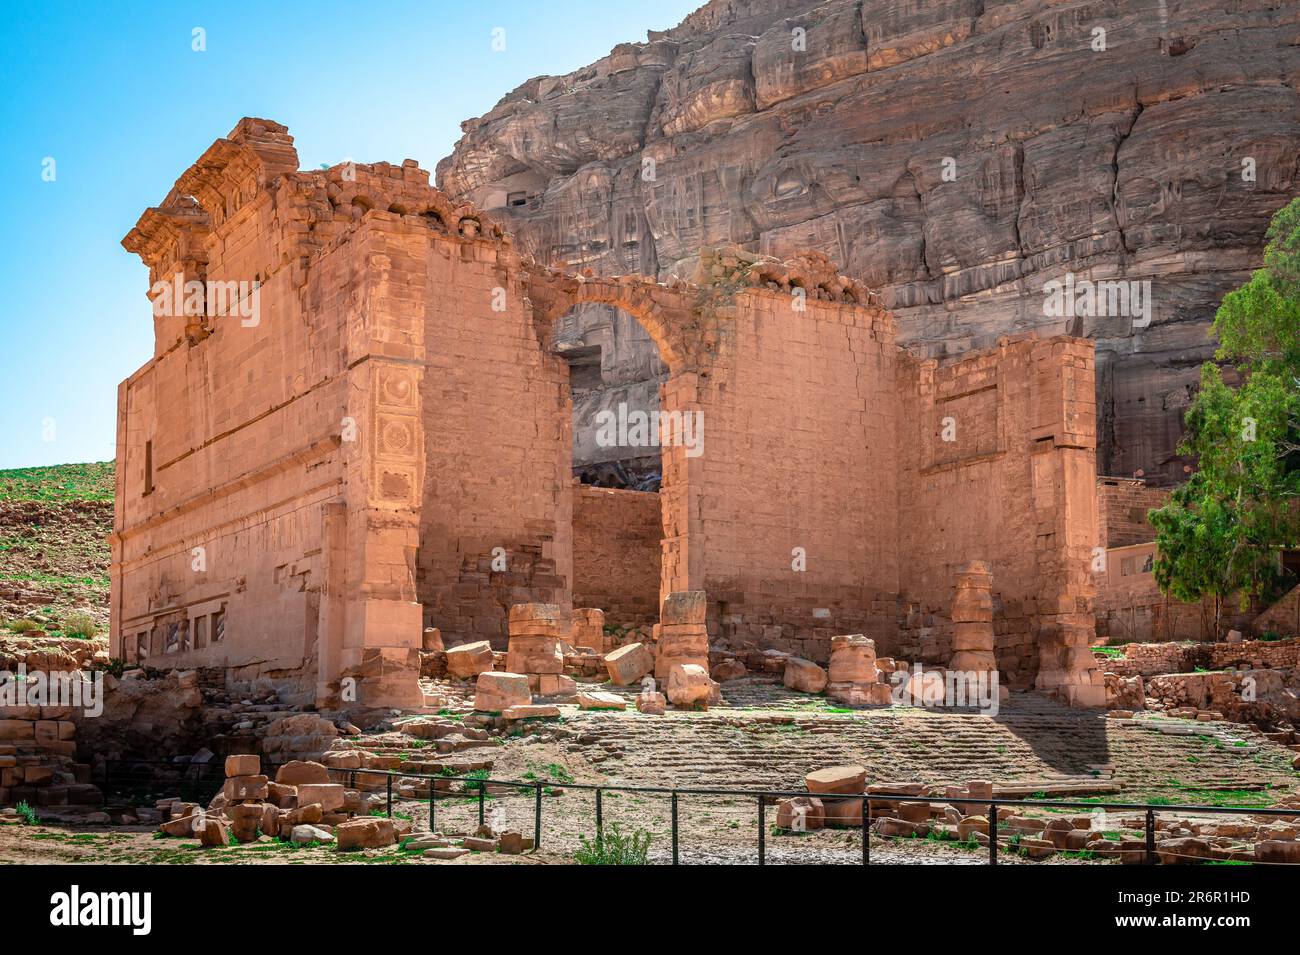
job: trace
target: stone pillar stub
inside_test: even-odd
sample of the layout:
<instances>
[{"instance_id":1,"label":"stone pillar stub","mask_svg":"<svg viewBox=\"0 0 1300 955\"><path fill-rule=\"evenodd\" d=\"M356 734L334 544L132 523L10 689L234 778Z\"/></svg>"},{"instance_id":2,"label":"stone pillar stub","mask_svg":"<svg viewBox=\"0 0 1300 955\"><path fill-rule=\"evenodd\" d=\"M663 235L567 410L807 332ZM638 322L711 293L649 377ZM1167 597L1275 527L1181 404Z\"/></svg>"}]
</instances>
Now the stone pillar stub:
<instances>
[{"instance_id":1,"label":"stone pillar stub","mask_svg":"<svg viewBox=\"0 0 1300 955\"><path fill-rule=\"evenodd\" d=\"M707 598L704 590L670 592L663 602L655 667L655 680L661 683L665 683L673 666L693 664L701 667L708 673L708 636L706 624Z\"/></svg>"},{"instance_id":2,"label":"stone pillar stub","mask_svg":"<svg viewBox=\"0 0 1300 955\"><path fill-rule=\"evenodd\" d=\"M987 562L976 560L964 565L958 572L951 613L954 628L953 643L954 653L949 664L949 669L966 672L988 672L997 670L994 648L992 585L991 569Z\"/></svg>"}]
</instances>

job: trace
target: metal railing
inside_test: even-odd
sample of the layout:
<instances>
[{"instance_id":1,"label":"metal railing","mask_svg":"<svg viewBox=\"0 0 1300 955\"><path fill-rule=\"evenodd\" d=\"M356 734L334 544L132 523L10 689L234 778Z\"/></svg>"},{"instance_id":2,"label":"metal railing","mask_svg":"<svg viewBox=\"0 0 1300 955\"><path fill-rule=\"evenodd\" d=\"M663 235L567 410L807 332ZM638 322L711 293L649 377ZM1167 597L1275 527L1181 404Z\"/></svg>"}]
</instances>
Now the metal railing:
<instances>
[{"instance_id":1,"label":"metal railing","mask_svg":"<svg viewBox=\"0 0 1300 955\"><path fill-rule=\"evenodd\" d=\"M863 801L861 820L861 864L871 863L872 803L924 802L987 807L988 865L998 865L999 845L998 827L999 807L1027 807L1134 812L1144 812L1144 864L1157 864L1156 813L1247 815L1300 818L1300 810L1250 807L995 798L942 797L880 793L872 794L837 794L815 793L804 790L742 790L711 788L636 786L581 783L543 779L524 781L359 768L330 770L334 773L346 773L354 789L358 774L385 777L387 817L393 816L393 779L429 779L429 831L436 831L437 799L465 799L465 793L439 792L435 782L473 784L477 790L479 825L484 825L488 786L534 791L534 850L541 848L543 824L543 792L553 787L595 793L594 820L597 840L604 838L603 794L611 792L670 796L672 865L680 864L679 796L751 799L756 801L758 865L766 865L766 810L769 803L788 798L815 798L825 802Z\"/></svg>"}]
</instances>

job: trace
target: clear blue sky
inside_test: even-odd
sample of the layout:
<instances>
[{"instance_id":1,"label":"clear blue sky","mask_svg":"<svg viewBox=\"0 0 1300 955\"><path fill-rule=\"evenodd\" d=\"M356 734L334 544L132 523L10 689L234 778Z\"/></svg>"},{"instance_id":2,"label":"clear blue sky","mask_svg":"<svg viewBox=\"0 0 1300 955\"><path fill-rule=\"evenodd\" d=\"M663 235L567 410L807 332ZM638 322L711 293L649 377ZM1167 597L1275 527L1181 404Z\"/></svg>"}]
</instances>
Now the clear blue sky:
<instances>
[{"instance_id":1,"label":"clear blue sky","mask_svg":"<svg viewBox=\"0 0 1300 955\"><path fill-rule=\"evenodd\" d=\"M458 139L460 121L486 112L507 92L534 75L564 73L592 62L620 42L645 40L646 30L672 27L704 0L552 0L480 0L476 2L144 3L64 4L41 1L7 5L0 37L0 128L3 132L0 280L9 297L0 313L0 468L110 459L114 453L116 386L153 354L146 270L119 242L145 208L159 203L181 172L246 114L285 123L293 133L303 169L336 162L416 159L430 172ZM206 30L206 52L191 50L193 28ZM492 51L492 30L505 29L505 52ZM55 181L41 178L45 157L55 159Z\"/></svg>"}]
</instances>

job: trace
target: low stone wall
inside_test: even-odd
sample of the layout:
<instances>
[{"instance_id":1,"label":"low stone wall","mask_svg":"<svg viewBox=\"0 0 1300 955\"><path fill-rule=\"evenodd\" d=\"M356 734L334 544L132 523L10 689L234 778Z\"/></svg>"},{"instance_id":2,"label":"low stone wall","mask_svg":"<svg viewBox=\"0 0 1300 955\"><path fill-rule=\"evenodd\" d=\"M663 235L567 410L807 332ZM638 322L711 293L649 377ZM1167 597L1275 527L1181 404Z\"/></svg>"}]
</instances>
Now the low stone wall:
<instances>
[{"instance_id":1,"label":"low stone wall","mask_svg":"<svg viewBox=\"0 0 1300 955\"><path fill-rule=\"evenodd\" d=\"M605 624L620 627L651 625L658 622L663 535L660 497L656 493L576 485L573 498L574 566L573 600L575 607L593 607L605 610Z\"/></svg>"},{"instance_id":2,"label":"low stone wall","mask_svg":"<svg viewBox=\"0 0 1300 955\"><path fill-rule=\"evenodd\" d=\"M1125 676L1140 675L1146 677L1167 674L1189 673L1200 667L1207 670L1277 668L1294 668L1300 665L1300 638L1282 641L1262 641L1222 642L1211 644L1185 643L1128 643L1119 648L1124 652L1124 657L1113 657L1099 653L1095 655L1100 667L1107 672Z\"/></svg>"}]
</instances>

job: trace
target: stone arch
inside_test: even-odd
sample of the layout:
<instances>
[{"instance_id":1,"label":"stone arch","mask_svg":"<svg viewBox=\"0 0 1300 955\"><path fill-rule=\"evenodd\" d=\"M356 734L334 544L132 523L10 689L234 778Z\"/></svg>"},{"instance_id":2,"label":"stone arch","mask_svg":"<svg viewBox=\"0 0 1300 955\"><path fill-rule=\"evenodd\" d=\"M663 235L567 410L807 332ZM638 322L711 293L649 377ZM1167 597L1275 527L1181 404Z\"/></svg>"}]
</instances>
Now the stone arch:
<instances>
[{"instance_id":1,"label":"stone arch","mask_svg":"<svg viewBox=\"0 0 1300 955\"><path fill-rule=\"evenodd\" d=\"M620 309L640 323L655 344L669 375L660 388L660 414L703 415L697 374L713 347L689 287L671 287L638 277L597 278L579 277L538 268L529 275L528 289L538 327L539 341L550 342L557 323L570 309L583 304L602 304ZM688 455L686 447L665 445L660 448L662 481L659 490L663 538L660 574L660 600L672 591L701 589L703 585L703 536L701 532L699 498L704 486L701 457Z\"/></svg>"}]
</instances>

